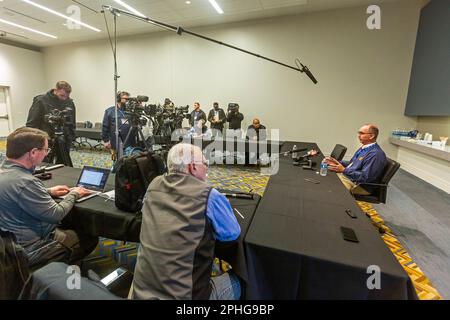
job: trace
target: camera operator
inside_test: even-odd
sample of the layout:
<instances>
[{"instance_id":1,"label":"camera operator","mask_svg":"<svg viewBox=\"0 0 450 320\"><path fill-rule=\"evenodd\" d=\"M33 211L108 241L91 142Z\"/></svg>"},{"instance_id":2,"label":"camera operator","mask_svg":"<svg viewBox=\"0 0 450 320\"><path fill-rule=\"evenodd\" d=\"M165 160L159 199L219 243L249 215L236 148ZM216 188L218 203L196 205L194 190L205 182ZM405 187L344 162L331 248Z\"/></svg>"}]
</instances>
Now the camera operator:
<instances>
[{"instance_id":1,"label":"camera operator","mask_svg":"<svg viewBox=\"0 0 450 320\"><path fill-rule=\"evenodd\" d=\"M163 107L164 111L168 113L173 113L175 110L175 106L173 102L168 98L165 98L164 104Z\"/></svg>"},{"instance_id":2,"label":"camera operator","mask_svg":"<svg viewBox=\"0 0 450 320\"><path fill-rule=\"evenodd\" d=\"M65 81L58 81L54 89L49 90L46 94L39 95L34 97L32 105L30 108L26 124L27 127L35 128L45 131L50 137L54 137L55 133L49 122L45 120L45 116L50 114L55 110L63 112L67 120L63 128L63 135L65 138L65 150L60 150L60 152L65 152L69 158L70 147L75 138L76 109L73 100L69 97L72 90L70 84ZM57 163L62 163L58 160L57 158Z\"/></svg>"},{"instance_id":3,"label":"camera operator","mask_svg":"<svg viewBox=\"0 0 450 320\"><path fill-rule=\"evenodd\" d=\"M239 112L239 105L235 103L230 103L228 106L227 120L229 123L229 129L232 130L236 130L240 132L241 130L241 124L244 118L243 114Z\"/></svg>"},{"instance_id":4,"label":"camera operator","mask_svg":"<svg viewBox=\"0 0 450 320\"><path fill-rule=\"evenodd\" d=\"M163 114L162 112L162 117L160 121L162 121L161 128L162 128L161 135L166 136L171 136L172 133L175 129L175 111L176 109L174 104L169 98L165 98L165 100L162 108Z\"/></svg>"},{"instance_id":5,"label":"camera operator","mask_svg":"<svg viewBox=\"0 0 450 320\"><path fill-rule=\"evenodd\" d=\"M102 125L102 138L104 147L111 151L112 158L113 162L117 160L116 131L115 108L117 108L117 112L119 129L119 140L123 143L129 131L131 126L124 113L124 108L130 96L129 92L123 91L118 91L116 99L116 107L112 106L106 109L104 115ZM126 149L127 147L132 145L133 139L129 139L129 141L127 141L127 145L123 145L123 149Z\"/></svg>"},{"instance_id":6,"label":"camera operator","mask_svg":"<svg viewBox=\"0 0 450 320\"><path fill-rule=\"evenodd\" d=\"M221 107L220 109L218 102L214 102L213 105L213 109L211 109L208 116L208 120L211 124L212 135L215 136L219 135L220 137L223 133L224 123L226 123L227 119L224 111Z\"/></svg>"},{"instance_id":7,"label":"camera operator","mask_svg":"<svg viewBox=\"0 0 450 320\"><path fill-rule=\"evenodd\" d=\"M195 101L194 105L194 109L191 113L189 122L191 127L196 134L202 134L207 131L206 122L206 115L204 111L200 109L200 103Z\"/></svg>"}]
</instances>

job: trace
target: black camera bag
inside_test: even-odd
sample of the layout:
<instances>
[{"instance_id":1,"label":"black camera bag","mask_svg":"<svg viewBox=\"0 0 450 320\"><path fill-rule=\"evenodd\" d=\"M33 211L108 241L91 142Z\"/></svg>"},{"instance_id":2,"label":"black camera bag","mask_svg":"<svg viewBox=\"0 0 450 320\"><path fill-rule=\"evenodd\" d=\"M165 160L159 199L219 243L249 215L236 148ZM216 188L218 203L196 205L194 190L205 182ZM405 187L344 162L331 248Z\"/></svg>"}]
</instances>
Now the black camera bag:
<instances>
[{"instance_id":1,"label":"black camera bag","mask_svg":"<svg viewBox=\"0 0 450 320\"><path fill-rule=\"evenodd\" d=\"M156 177L163 174L167 171L163 160L160 156L153 153L145 152L140 152L123 157L116 163L115 186L115 204L118 209L130 212L138 212L142 207L142 202L149 184Z\"/></svg>"}]
</instances>

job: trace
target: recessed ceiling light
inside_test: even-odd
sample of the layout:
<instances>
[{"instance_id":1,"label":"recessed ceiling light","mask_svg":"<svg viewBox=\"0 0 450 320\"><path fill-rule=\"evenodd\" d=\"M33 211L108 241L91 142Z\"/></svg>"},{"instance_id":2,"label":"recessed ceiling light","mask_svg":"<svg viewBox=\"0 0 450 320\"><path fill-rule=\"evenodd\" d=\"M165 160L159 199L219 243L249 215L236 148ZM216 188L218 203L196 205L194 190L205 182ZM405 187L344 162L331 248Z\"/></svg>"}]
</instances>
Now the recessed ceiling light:
<instances>
[{"instance_id":1,"label":"recessed ceiling light","mask_svg":"<svg viewBox=\"0 0 450 320\"><path fill-rule=\"evenodd\" d=\"M219 6L215 0L209 0L209 1L214 8L217 12L217 13L222 14L224 13L220 6Z\"/></svg>"},{"instance_id":2,"label":"recessed ceiling light","mask_svg":"<svg viewBox=\"0 0 450 320\"><path fill-rule=\"evenodd\" d=\"M191 4L191 1L185 1L186 4Z\"/></svg>"},{"instance_id":3,"label":"recessed ceiling light","mask_svg":"<svg viewBox=\"0 0 450 320\"><path fill-rule=\"evenodd\" d=\"M45 33L31 28L8 21L0 18L0 23L2 23L19 28L29 31L39 34L55 39L57 39L57 37L56 36Z\"/></svg>"},{"instance_id":4,"label":"recessed ceiling light","mask_svg":"<svg viewBox=\"0 0 450 320\"><path fill-rule=\"evenodd\" d=\"M133 13L144 18L146 18L146 16L131 6L127 4L123 1L119 0L114 0L114 1L128 10Z\"/></svg>"},{"instance_id":5,"label":"recessed ceiling light","mask_svg":"<svg viewBox=\"0 0 450 320\"><path fill-rule=\"evenodd\" d=\"M39 8L53 14L66 19L75 23L83 26L87 28L97 32L101 32L102 31L98 29L80 21L51 9L42 5L41 5L29 0L21 0L29 4Z\"/></svg>"}]
</instances>

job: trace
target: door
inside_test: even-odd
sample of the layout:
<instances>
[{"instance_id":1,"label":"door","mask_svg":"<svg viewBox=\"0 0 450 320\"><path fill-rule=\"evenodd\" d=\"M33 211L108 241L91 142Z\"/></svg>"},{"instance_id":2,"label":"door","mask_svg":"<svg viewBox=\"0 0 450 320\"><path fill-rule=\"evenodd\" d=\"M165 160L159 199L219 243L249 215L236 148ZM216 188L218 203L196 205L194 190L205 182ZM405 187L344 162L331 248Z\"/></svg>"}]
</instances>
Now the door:
<instances>
[{"instance_id":1,"label":"door","mask_svg":"<svg viewBox=\"0 0 450 320\"><path fill-rule=\"evenodd\" d=\"M10 132L10 120L8 103L9 101L7 93L7 88L5 87L0 87L0 137L7 137Z\"/></svg>"}]
</instances>

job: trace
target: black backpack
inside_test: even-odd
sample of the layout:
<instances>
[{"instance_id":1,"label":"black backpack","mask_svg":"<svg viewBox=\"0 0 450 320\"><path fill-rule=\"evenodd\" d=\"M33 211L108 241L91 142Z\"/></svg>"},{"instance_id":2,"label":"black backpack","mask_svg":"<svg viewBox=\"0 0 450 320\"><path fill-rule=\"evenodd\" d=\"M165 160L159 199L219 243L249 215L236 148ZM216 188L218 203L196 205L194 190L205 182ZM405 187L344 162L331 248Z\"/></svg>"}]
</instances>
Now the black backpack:
<instances>
[{"instance_id":1,"label":"black backpack","mask_svg":"<svg viewBox=\"0 0 450 320\"><path fill-rule=\"evenodd\" d=\"M138 212L142 207L142 202L149 184L156 177L163 174L167 171L164 162L160 156L156 154L147 152L139 152L123 157L116 162L115 187L115 203L116 207L122 210L130 212Z\"/></svg>"}]
</instances>

